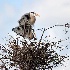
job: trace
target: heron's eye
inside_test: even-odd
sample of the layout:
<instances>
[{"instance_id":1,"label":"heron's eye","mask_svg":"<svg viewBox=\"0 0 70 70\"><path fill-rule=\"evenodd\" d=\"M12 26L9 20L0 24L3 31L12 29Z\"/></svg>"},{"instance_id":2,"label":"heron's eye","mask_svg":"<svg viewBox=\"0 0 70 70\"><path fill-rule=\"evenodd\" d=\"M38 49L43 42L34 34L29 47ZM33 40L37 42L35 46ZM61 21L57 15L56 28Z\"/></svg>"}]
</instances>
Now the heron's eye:
<instances>
[{"instance_id":1,"label":"heron's eye","mask_svg":"<svg viewBox=\"0 0 70 70\"><path fill-rule=\"evenodd\" d=\"M34 15L34 12L30 12L33 13Z\"/></svg>"}]
</instances>

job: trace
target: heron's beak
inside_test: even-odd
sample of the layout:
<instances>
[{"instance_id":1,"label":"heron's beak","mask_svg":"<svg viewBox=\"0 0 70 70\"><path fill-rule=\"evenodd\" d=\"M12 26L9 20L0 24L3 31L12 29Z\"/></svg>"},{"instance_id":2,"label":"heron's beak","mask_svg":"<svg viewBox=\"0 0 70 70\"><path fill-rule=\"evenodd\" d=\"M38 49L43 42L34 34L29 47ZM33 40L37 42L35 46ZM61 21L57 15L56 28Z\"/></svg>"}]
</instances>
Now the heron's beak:
<instances>
[{"instance_id":1,"label":"heron's beak","mask_svg":"<svg viewBox=\"0 0 70 70\"><path fill-rule=\"evenodd\" d=\"M36 13L35 12L35 16L39 16L40 18L40 15Z\"/></svg>"}]
</instances>

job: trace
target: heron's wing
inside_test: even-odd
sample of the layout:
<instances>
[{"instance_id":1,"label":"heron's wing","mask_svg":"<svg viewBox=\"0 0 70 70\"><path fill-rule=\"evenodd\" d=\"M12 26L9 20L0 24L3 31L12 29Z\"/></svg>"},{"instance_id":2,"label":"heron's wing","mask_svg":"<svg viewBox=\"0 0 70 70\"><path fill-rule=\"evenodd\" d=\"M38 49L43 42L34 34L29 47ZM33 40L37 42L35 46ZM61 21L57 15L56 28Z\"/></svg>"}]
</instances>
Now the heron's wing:
<instances>
[{"instance_id":1,"label":"heron's wing","mask_svg":"<svg viewBox=\"0 0 70 70\"><path fill-rule=\"evenodd\" d=\"M23 27L18 26L12 29L12 31L14 31L17 35L24 36L24 29L21 28Z\"/></svg>"},{"instance_id":2,"label":"heron's wing","mask_svg":"<svg viewBox=\"0 0 70 70\"><path fill-rule=\"evenodd\" d=\"M23 37L27 37L25 38L32 39L33 37L33 33L29 26L28 25L26 29L25 30L23 26L18 26L12 29L12 31L13 31L18 35L22 36Z\"/></svg>"},{"instance_id":3,"label":"heron's wing","mask_svg":"<svg viewBox=\"0 0 70 70\"><path fill-rule=\"evenodd\" d=\"M18 21L19 25L19 26L24 25L25 25L26 21L27 23L27 18L23 16L23 18L22 18Z\"/></svg>"},{"instance_id":4,"label":"heron's wing","mask_svg":"<svg viewBox=\"0 0 70 70\"><path fill-rule=\"evenodd\" d=\"M27 13L23 15L19 21L18 20L19 25L25 25L25 23L29 23L30 16L29 13Z\"/></svg>"}]
</instances>

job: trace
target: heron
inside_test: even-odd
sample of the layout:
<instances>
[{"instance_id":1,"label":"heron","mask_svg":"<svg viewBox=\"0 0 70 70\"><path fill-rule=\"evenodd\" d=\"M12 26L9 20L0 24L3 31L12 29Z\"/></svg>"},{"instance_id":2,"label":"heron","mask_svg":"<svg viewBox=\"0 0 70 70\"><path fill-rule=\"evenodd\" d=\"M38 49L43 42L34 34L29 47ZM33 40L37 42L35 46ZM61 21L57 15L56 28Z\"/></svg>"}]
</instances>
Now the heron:
<instances>
[{"instance_id":1,"label":"heron","mask_svg":"<svg viewBox=\"0 0 70 70\"><path fill-rule=\"evenodd\" d=\"M16 34L21 36L25 38L25 37L29 39L29 40L33 39L35 35L34 31L35 30L31 28L34 26L36 20L36 16L38 16L40 15L34 12L28 12L30 13L26 13L18 20L19 26L16 27L11 30L14 31Z\"/></svg>"}]
</instances>

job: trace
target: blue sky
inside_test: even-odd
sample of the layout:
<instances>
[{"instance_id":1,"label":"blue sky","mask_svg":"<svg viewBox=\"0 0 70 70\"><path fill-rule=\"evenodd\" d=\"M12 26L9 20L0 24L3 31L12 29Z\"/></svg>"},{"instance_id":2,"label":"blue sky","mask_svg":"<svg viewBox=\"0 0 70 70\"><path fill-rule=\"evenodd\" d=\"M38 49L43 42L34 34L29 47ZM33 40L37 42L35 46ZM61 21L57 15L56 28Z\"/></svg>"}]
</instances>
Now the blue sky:
<instances>
[{"instance_id":1,"label":"blue sky","mask_svg":"<svg viewBox=\"0 0 70 70\"><path fill-rule=\"evenodd\" d=\"M40 17L37 17L37 20L34 27L35 29L40 28L45 28L43 27L47 28L51 26L54 26L56 24L63 24L63 25L67 23L68 22L70 22L70 0L38 0L32 1L34 0L0 0L0 43L3 43L2 37L3 39L6 35L7 37L9 32L13 37L15 37L15 33L13 31L12 33L12 28L18 26L18 22L17 22L21 17L22 15L28 12L33 11L34 11L40 15ZM62 31L66 28L62 27L56 27L52 29L50 29L44 34L48 35L46 36L51 35L51 37L47 39L52 40L56 35L57 39L53 40L56 41L60 39L64 39L68 37L69 35L70 37L70 29L68 29L68 33L65 35L66 34ZM66 41L63 43L64 45L69 44L70 47L70 44L67 42L70 42L70 40L68 41ZM40 37L41 33L36 32L38 38ZM57 70L59 69L60 70L64 68L65 67L61 68L63 67L60 68L60 67L57 69L57 68L53 70ZM69 70L70 67L69 66L64 69L65 70ZM70 54L69 51L66 53Z\"/></svg>"}]
</instances>

